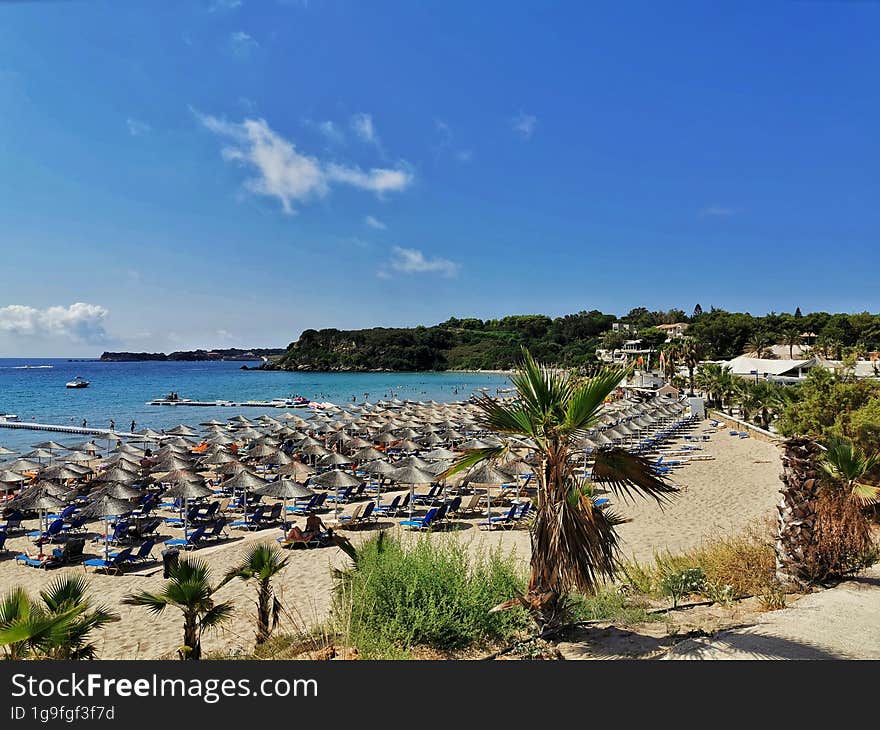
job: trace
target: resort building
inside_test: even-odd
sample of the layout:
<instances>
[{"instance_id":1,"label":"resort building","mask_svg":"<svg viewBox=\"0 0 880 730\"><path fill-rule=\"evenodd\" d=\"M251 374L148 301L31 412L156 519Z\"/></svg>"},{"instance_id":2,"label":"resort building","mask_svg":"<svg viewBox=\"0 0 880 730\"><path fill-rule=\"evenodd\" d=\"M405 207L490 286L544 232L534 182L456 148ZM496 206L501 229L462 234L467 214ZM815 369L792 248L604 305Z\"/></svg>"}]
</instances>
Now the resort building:
<instances>
[{"instance_id":1,"label":"resort building","mask_svg":"<svg viewBox=\"0 0 880 730\"><path fill-rule=\"evenodd\" d=\"M810 370L817 367L833 370L841 370L843 366L842 360L827 360L817 357L805 359L780 359L754 358L743 355L726 362L718 363L730 369L732 374L741 377L748 377L786 383L796 383L805 378ZM857 378L880 378L880 362L865 360L858 360L853 375Z\"/></svg>"},{"instance_id":2,"label":"resort building","mask_svg":"<svg viewBox=\"0 0 880 730\"><path fill-rule=\"evenodd\" d=\"M670 342L676 339L680 339L684 337L689 324L684 322L680 322L678 323L657 325L656 329L660 330L666 334L666 342Z\"/></svg>"}]
</instances>

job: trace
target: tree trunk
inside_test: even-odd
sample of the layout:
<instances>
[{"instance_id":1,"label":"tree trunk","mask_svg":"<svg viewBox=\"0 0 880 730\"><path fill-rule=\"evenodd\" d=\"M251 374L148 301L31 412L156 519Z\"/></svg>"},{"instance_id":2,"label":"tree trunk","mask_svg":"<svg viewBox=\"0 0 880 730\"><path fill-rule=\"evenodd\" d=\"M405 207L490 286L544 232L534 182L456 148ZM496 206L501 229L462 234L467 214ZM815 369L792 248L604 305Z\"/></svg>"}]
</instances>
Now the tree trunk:
<instances>
[{"instance_id":1,"label":"tree trunk","mask_svg":"<svg viewBox=\"0 0 880 730\"><path fill-rule=\"evenodd\" d=\"M201 653L200 640L198 634L197 623L197 619L195 615L185 615L184 632L184 645L180 653L182 658L186 660L199 660Z\"/></svg>"},{"instance_id":2,"label":"tree trunk","mask_svg":"<svg viewBox=\"0 0 880 730\"><path fill-rule=\"evenodd\" d=\"M806 437L796 436L787 440L784 446L781 500L777 506L776 571L776 577L784 588L799 588L805 586L811 581L811 569L807 561L809 552L816 538L817 507L820 483L820 468L818 463L820 448L816 442Z\"/></svg>"},{"instance_id":3,"label":"tree trunk","mask_svg":"<svg viewBox=\"0 0 880 730\"><path fill-rule=\"evenodd\" d=\"M270 638L270 621L271 599L271 590L267 581L262 581L260 587L258 599L257 631L256 640L257 645L262 644Z\"/></svg>"}]
</instances>

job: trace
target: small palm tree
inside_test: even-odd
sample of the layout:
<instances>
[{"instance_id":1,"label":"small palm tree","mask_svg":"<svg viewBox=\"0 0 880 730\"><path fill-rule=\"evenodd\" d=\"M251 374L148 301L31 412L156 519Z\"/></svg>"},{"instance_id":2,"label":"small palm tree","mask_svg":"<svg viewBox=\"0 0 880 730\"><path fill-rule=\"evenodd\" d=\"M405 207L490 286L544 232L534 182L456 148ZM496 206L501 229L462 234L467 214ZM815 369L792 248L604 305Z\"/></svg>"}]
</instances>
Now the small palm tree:
<instances>
[{"instance_id":1,"label":"small palm tree","mask_svg":"<svg viewBox=\"0 0 880 730\"><path fill-rule=\"evenodd\" d=\"M880 487L865 483L865 478L880 462L880 453L868 454L857 447L849 440L835 437L827 441L827 450L823 455L821 464L833 488L841 490L860 506L874 505L880 500Z\"/></svg>"},{"instance_id":2,"label":"small palm tree","mask_svg":"<svg viewBox=\"0 0 880 730\"><path fill-rule=\"evenodd\" d=\"M745 347L745 354L749 355L756 358L766 358L771 352L772 341L766 333L759 332L752 335L747 341Z\"/></svg>"},{"instance_id":3,"label":"small palm tree","mask_svg":"<svg viewBox=\"0 0 880 730\"><path fill-rule=\"evenodd\" d=\"M72 612L76 612L63 632L62 640L50 649L48 653L49 658L66 660L93 659L97 657L97 648L89 639L94 632L111 622L119 620L119 616L106 607L94 605L88 595L88 585L86 579L81 576L58 577L40 595L49 616L64 616Z\"/></svg>"},{"instance_id":4,"label":"small palm tree","mask_svg":"<svg viewBox=\"0 0 880 730\"><path fill-rule=\"evenodd\" d=\"M521 448L524 439L537 454L537 506L531 526L530 578L527 593L495 608L499 609L525 605L540 626L557 624L565 617L565 594L572 589L594 594L604 580L613 578L619 566L619 543L615 528L625 520L613 511L595 504L592 497L594 483L601 484L623 499L648 495L661 503L679 490L656 474L646 459L620 448L605 448L595 452L591 478L582 477L576 472L585 460L581 439L597 424L604 403L628 374L629 368L606 368L596 375L582 380L572 373L539 365L525 349L523 359L510 378L518 393L513 402L500 401L485 394L477 400L480 427L501 435L505 442L502 446L471 450L444 473L444 477L469 469L482 462L502 460L513 448Z\"/></svg>"},{"instance_id":5,"label":"small palm tree","mask_svg":"<svg viewBox=\"0 0 880 730\"><path fill-rule=\"evenodd\" d=\"M12 588L0 601L0 642L6 658L15 659L31 656L41 658L70 660L93 659L97 657L97 647L89 640L93 632L119 617L106 608L94 605L88 595L88 586L84 577L59 577L40 593L42 603L31 598L23 588Z\"/></svg>"},{"instance_id":6,"label":"small palm tree","mask_svg":"<svg viewBox=\"0 0 880 730\"><path fill-rule=\"evenodd\" d=\"M281 604L274 592L272 585L272 578L285 568L289 561L289 557L284 557L277 546L267 543L260 543L250 548L243 557L242 562L230 569L223 580L224 584L236 578L246 581L257 580L257 624L256 645L262 644L269 639L273 630L277 626L281 609Z\"/></svg>"},{"instance_id":7,"label":"small palm tree","mask_svg":"<svg viewBox=\"0 0 880 730\"><path fill-rule=\"evenodd\" d=\"M230 618L233 610L231 602L215 603L213 597L220 586L212 586L207 565L204 561L196 558L182 559L171 569L168 583L159 594L144 591L126 596L122 602L127 605L144 606L152 613L161 614L168 605L178 608L184 615L184 636L183 645L179 652L182 659L197 660L201 658L201 639L204 631L217 627Z\"/></svg>"}]
</instances>

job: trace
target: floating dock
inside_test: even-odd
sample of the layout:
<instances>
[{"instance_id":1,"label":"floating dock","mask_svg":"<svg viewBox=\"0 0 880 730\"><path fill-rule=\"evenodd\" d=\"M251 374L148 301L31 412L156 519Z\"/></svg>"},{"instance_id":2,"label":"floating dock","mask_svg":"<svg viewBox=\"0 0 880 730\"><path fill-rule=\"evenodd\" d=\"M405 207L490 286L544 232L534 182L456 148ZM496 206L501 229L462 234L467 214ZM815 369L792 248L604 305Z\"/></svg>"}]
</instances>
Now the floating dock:
<instances>
[{"instance_id":1,"label":"floating dock","mask_svg":"<svg viewBox=\"0 0 880 730\"><path fill-rule=\"evenodd\" d=\"M125 435L108 429L91 428L85 427L54 424L46 424L17 421L8 421L0 418L0 428L17 429L39 431L48 431L62 433L98 436L109 439L118 438Z\"/></svg>"},{"instance_id":2,"label":"floating dock","mask_svg":"<svg viewBox=\"0 0 880 730\"><path fill-rule=\"evenodd\" d=\"M295 403L288 401L249 401L237 402L225 400L207 401L156 399L146 402L146 405L155 406L181 406L204 407L234 407L285 408L304 408L308 407L308 403Z\"/></svg>"}]
</instances>

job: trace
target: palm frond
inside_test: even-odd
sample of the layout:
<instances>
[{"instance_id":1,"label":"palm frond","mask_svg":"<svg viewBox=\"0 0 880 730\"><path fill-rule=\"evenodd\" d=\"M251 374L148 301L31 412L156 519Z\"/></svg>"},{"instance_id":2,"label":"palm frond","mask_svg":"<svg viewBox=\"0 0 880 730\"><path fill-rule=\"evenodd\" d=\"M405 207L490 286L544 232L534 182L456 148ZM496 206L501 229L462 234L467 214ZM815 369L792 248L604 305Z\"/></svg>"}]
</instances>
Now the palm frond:
<instances>
[{"instance_id":1,"label":"palm frond","mask_svg":"<svg viewBox=\"0 0 880 730\"><path fill-rule=\"evenodd\" d=\"M578 434L590 427L594 424L603 406L605 399L615 390L630 371L630 368L606 368L598 374L584 380L575 387L566 405L565 419L562 425L563 431L568 434Z\"/></svg>"},{"instance_id":2,"label":"palm frond","mask_svg":"<svg viewBox=\"0 0 880 730\"><path fill-rule=\"evenodd\" d=\"M469 469L487 460L497 459L507 452L507 447L502 445L497 447L491 447L468 450L454 464L444 471L436 476L438 480L446 479Z\"/></svg>"},{"instance_id":3,"label":"palm frond","mask_svg":"<svg viewBox=\"0 0 880 730\"><path fill-rule=\"evenodd\" d=\"M230 602L218 603L212 607L202 615L199 624L202 629L213 628L221 624L230 618L234 612L234 605Z\"/></svg>"},{"instance_id":4,"label":"palm frond","mask_svg":"<svg viewBox=\"0 0 880 730\"><path fill-rule=\"evenodd\" d=\"M163 595L155 594L145 591L131 594L124 597L121 602L125 605L139 606L144 607L152 613L159 614L169 605L169 600Z\"/></svg>"},{"instance_id":5,"label":"palm frond","mask_svg":"<svg viewBox=\"0 0 880 730\"><path fill-rule=\"evenodd\" d=\"M649 460L642 456L634 454L618 447L597 450L594 456L595 460L592 471L593 481L607 486L615 495L629 501L633 501L635 495L653 497L661 506L680 490L655 472Z\"/></svg>"}]
</instances>

